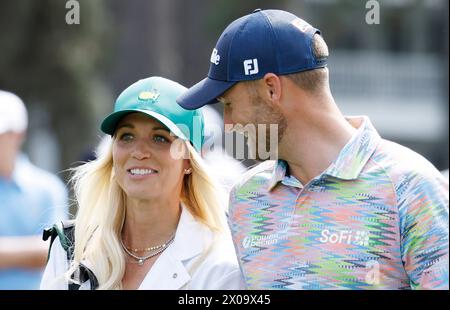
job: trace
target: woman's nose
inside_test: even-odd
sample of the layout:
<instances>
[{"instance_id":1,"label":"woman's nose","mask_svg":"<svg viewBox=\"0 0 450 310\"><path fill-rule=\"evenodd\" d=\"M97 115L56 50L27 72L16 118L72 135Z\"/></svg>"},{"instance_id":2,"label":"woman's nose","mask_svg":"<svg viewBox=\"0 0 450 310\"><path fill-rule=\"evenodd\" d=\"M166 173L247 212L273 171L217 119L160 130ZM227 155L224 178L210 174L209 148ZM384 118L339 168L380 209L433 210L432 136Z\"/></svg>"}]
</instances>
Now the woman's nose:
<instances>
[{"instance_id":1,"label":"woman's nose","mask_svg":"<svg viewBox=\"0 0 450 310\"><path fill-rule=\"evenodd\" d=\"M150 158L151 154L151 152L150 148L145 142L141 141L137 141L132 151L132 157L137 158L135 159L141 160L145 159Z\"/></svg>"}]
</instances>

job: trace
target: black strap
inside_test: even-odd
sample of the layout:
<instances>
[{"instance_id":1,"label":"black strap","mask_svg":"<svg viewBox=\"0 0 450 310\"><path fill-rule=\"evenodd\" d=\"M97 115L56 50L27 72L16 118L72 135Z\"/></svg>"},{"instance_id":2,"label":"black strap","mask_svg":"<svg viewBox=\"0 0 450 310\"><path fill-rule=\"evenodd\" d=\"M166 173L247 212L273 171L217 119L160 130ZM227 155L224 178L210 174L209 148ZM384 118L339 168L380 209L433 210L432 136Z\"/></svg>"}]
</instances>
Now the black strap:
<instances>
[{"instance_id":1,"label":"black strap","mask_svg":"<svg viewBox=\"0 0 450 310\"><path fill-rule=\"evenodd\" d=\"M74 221L68 221L60 223L63 225L54 224L52 228L44 229L43 234L43 240L46 241L50 237L50 244L49 248L47 262L49 258L52 245L57 236L59 236L59 239L63 248L66 252L68 262L72 261L73 258L74 244L75 239L74 234L75 228ZM96 277L92 271L84 265L80 263L79 268L77 272L79 276L78 279L79 283L83 283L89 280L91 290L95 290L98 286L98 281ZM79 290L81 284L73 283L68 283L68 290ZM75 279L75 271L70 278Z\"/></svg>"},{"instance_id":2,"label":"black strap","mask_svg":"<svg viewBox=\"0 0 450 310\"><path fill-rule=\"evenodd\" d=\"M78 278L79 283L83 283L89 280L91 290L98 288L98 282L96 277L91 270L82 264L80 262L79 271L79 280ZM70 290L79 290L79 289L81 285L77 283L69 283L68 288ZM74 279L74 273L71 278Z\"/></svg>"}]
</instances>

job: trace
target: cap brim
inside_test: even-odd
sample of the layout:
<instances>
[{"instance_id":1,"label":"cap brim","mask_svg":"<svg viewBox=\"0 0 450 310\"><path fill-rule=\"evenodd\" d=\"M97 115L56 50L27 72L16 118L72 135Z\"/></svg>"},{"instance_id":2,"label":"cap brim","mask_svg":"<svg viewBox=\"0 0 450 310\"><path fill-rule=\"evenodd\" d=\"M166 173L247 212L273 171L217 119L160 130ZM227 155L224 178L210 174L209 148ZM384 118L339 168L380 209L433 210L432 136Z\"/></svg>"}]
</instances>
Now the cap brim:
<instances>
[{"instance_id":1,"label":"cap brim","mask_svg":"<svg viewBox=\"0 0 450 310\"><path fill-rule=\"evenodd\" d=\"M191 87L177 98L176 100L179 105L185 109L190 110L196 109L209 104L213 104L217 102L217 98L230 88L237 82L235 81L230 82L211 79L212 78L207 77L201 81Z\"/></svg>"},{"instance_id":2,"label":"cap brim","mask_svg":"<svg viewBox=\"0 0 450 310\"><path fill-rule=\"evenodd\" d=\"M126 115L132 113L142 113L159 121L165 126L175 135L180 138L184 140L188 140L186 136L183 133L173 122L163 115L152 111L135 109L128 110L124 110L112 113L104 119L101 125L101 129L105 134L113 135L120 120Z\"/></svg>"}]
</instances>

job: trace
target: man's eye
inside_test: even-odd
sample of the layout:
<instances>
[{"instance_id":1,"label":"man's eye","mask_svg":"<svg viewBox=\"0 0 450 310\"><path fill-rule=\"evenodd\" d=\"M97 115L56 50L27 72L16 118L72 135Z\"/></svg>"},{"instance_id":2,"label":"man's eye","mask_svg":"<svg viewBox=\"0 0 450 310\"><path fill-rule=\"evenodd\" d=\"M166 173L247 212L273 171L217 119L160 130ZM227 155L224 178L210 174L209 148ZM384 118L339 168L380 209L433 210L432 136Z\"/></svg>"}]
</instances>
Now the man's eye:
<instances>
[{"instance_id":1,"label":"man's eye","mask_svg":"<svg viewBox=\"0 0 450 310\"><path fill-rule=\"evenodd\" d=\"M120 135L119 138L122 141L128 142L133 140L134 138L134 136L132 134L128 133L124 133Z\"/></svg>"},{"instance_id":2,"label":"man's eye","mask_svg":"<svg viewBox=\"0 0 450 310\"><path fill-rule=\"evenodd\" d=\"M221 103L225 106L227 107L231 105L232 104L228 101L224 99L226 98L220 97L219 98L218 96L217 101Z\"/></svg>"}]
</instances>

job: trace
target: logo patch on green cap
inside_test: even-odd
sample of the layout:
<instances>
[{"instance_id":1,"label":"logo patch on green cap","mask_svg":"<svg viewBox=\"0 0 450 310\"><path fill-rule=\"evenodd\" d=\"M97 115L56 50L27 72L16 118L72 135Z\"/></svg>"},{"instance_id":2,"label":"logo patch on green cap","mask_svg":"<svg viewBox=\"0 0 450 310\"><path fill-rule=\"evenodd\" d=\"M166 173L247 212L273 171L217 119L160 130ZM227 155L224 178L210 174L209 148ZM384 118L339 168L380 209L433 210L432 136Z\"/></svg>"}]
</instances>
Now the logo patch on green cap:
<instances>
[{"instance_id":1,"label":"logo patch on green cap","mask_svg":"<svg viewBox=\"0 0 450 310\"><path fill-rule=\"evenodd\" d=\"M139 94L138 99L142 101L150 101L153 103L155 103L156 102L160 95L160 94L157 90L154 90L150 91L144 91Z\"/></svg>"}]
</instances>

